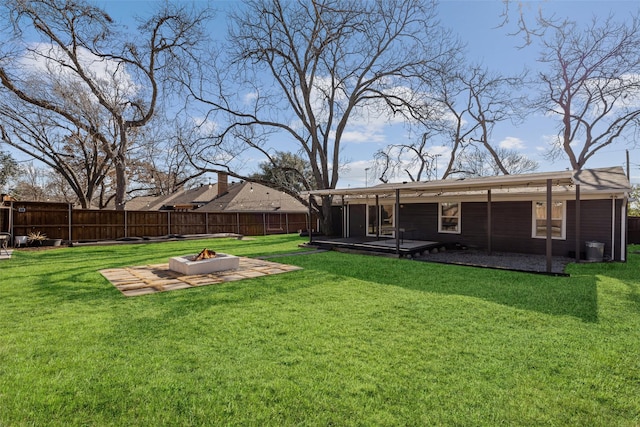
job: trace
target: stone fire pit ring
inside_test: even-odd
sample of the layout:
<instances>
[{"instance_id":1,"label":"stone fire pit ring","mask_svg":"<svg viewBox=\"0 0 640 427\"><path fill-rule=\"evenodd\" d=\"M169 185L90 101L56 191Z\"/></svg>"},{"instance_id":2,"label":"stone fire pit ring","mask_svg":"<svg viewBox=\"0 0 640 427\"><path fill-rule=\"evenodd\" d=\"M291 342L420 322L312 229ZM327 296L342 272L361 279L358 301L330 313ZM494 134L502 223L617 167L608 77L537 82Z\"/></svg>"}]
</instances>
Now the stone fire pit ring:
<instances>
[{"instance_id":1,"label":"stone fire pit ring","mask_svg":"<svg viewBox=\"0 0 640 427\"><path fill-rule=\"evenodd\" d=\"M216 253L216 257L212 258L195 261L193 259L198 255L195 254L173 257L169 259L169 269L176 272L186 275L194 275L207 274L215 272L238 269L239 265L239 257L233 255L221 253Z\"/></svg>"}]
</instances>

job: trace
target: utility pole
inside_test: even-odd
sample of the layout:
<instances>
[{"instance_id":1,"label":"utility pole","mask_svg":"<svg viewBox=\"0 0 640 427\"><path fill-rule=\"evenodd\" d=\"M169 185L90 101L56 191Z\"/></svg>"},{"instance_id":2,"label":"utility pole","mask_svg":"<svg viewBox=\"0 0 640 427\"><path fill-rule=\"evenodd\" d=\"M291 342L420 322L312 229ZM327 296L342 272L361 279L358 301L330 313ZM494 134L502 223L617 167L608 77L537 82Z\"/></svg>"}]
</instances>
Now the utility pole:
<instances>
[{"instance_id":1,"label":"utility pole","mask_svg":"<svg viewBox=\"0 0 640 427\"><path fill-rule=\"evenodd\" d=\"M630 180L630 158L629 151L630 150L626 149L626 171L628 179Z\"/></svg>"}]
</instances>

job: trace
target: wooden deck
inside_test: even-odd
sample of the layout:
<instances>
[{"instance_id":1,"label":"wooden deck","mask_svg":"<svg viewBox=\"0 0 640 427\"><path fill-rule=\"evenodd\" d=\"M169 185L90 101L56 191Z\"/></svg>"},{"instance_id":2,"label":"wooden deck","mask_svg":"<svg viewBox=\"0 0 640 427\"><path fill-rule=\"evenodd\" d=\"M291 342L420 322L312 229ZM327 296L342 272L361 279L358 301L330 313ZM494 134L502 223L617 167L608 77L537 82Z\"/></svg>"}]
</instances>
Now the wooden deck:
<instances>
[{"instance_id":1,"label":"wooden deck","mask_svg":"<svg viewBox=\"0 0 640 427\"><path fill-rule=\"evenodd\" d=\"M335 238L317 237L307 244L321 248L336 250L348 250L374 252L397 254L401 256L410 256L444 246L442 242L401 239L399 243L399 248L396 247L397 242L395 238L385 238L377 239L373 237L347 238Z\"/></svg>"}]
</instances>

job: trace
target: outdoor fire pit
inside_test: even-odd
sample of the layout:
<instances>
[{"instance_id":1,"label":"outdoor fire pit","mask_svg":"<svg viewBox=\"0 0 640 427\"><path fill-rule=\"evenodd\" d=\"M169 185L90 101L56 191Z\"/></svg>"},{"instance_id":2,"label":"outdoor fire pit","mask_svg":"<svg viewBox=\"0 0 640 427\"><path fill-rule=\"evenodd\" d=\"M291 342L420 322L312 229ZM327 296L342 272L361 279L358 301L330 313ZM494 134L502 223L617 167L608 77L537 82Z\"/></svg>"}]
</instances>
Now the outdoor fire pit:
<instances>
[{"instance_id":1,"label":"outdoor fire pit","mask_svg":"<svg viewBox=\"0 0 640 427\"><path fill-rule=\"evenodd\" d=\"M169 269L187 275L195 275L237 269L239 265L239 258L233 255L213 252L205 248L200 254L195 254L173 257L169 261Z\"/></svg>"}]
</instances>

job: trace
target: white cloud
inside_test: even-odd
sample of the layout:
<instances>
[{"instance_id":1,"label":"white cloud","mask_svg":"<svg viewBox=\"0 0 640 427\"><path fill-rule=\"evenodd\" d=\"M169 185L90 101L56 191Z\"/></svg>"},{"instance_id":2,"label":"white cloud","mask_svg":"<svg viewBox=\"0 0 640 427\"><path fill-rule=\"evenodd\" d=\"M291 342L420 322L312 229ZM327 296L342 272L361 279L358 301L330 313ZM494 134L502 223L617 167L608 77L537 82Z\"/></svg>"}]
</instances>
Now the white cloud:
<instances>
[{"instance_id":1,"label":"white cloud","mask_svg":"<svg viewBox=\"0 0 640 427\"><path fill-rule=\"evenodd\" d=\"M343 132L342 139L343 142L361 143L380 143L385 141L384 128L384 124L379 123L374 125L364 126L362 125L350 126L350 129Z\"/></svg>"},{"instance_id":2,"label":"white cloud","mask_svg":"<svg viewBox=\"0 0 640 427\"><path fill-rule=\"evenodd\" d=\"M501 141L500 140L499 146L500 148L512 150L520 150L525 148L525 146L524 142L520 139L516 137L506 137L506 138Z\"/></svg>"},{"instance_id":3,"label":"white cloud","mask_svg":"<svg viewBox=\"0 0 640 427\"><path fill-rule=\"evenodd\" d=\"M31 75L36 79L50 83L54 86L69 87L76 91L84 89L88 93L90 89L84 83L77 73L72 70L75 66L64 52L54 45L42 43L29 44L27 52L19 59L19 66L23 69L29 70ZM122 103L125 99L134 97L139 92L139 88L135 83L123 64L116 61L98 57L85 48L78 48L78 60L82 68L92 81L97 84L105 95L110 98L110 102L115 104Z\"/></svg>"},{"instance_id":4,"label":"white cloud","mask_svg":"<svg viewBox=\"0 0 640 427\"><path fill-rule=\"evenodd\" d=\"M201 135L210 135L215 133L219 126L218 123L207 118L201 117L195 117L191 119Z\"/></svg>"},{"instance_id":5,"label":"white cloud","mask_svg":"<svg viewBox=\"0 0 640 427\"><path fill-rule=\"evenodd\" d=\"M250 104L257 100L259 96L259 93L255 91L254 92L250 92L244 95L242 99L244 104Z\"/></svg>"}]
</instances>

